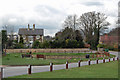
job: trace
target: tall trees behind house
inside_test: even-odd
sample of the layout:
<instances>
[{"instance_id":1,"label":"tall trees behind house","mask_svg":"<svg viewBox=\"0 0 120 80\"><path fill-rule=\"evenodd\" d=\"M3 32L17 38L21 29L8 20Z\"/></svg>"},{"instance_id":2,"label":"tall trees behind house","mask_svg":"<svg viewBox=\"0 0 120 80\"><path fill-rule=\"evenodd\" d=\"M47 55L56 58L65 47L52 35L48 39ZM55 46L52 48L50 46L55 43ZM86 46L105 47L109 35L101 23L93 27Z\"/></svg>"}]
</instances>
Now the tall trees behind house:
<instances>
[{"instance_id":1,"label":"tall trees behind house","mask_svg":"<svg viewBox=\"0 0 120 80\"><path fill-rule=\"evenodd\" d=\"M68 34L72 35L73 39L75 39L76 33L75 35L75 30L79 29L78 28L77 15L71 15L67 16L67 17L64 22L63 24L64 28L72 29L73 31Z\"/></svg>"},{"instance_id":2,"label":"tall trees behind house","mask_svg":"<svg viewBox=\"0 0 120 80\"><path fill-rule=\"evenodd\" d=\"M102 30L107 29L107 27L109 24L110 23L106 21L107 17L106 18L105 14L97 12L90 12L82 14L82 16L80 16L79 21L81 30L82 30L86 38L86 42L90 44L92 48L98 48L96 47L99 43L99 40L100 34Z\"/></svg>"},{"instance_id":3,"label":"tall trees behind house","mask_svg":"<svg viewBox=\"0 0 120 80\"><path fill-rule=\"evenodd\" d=\"M120 36L120 27L117 27L113 29L108 33L108 35L113 36Z\"/></svg>"},{"instance_id":4,"label":"tall trees behind house","mask_svg":"<svg viewBox=\"0 0 120 80\"><path fill-rule=\"evenodd\" d=\"M75 32L76 30L81 31L82 31L83 35L84 33L85 38L85 42L91 45L91 48L96 48L94 49L98 48L96 46L98 45L99 41L100 34L103 30L107 29L107 27L109 24L110 23L106 21L107 17L106 18L105 14L99 12L95 12L96 11L92 12L88 12L81 15L83 16L80 16L78 19L76 15L72 15L67 17L64 22L64 25L65 29L68 28L67 30L69 30L68 33L67 32L66 30L66 32L66 33L70 35L74 37L74 39L76 38L76 34ZM63 33L65 37L66 34L64 33ZM72 31L71 31L69 29L70 29L74 30Z\"/></svg>"},{"instance_id":5,"label":"tall trees behind house","mask_svg":"<svg viewBox=\"0 0 120 80\"><path fill-rule=\"evenodd\" d=\"M80 31L81 30L75 30L75 31L71 28L67 27L60 32L56 33L56 38L55 36L56 40L60 41L63 40L68 40L66 39L72 40L83 41L82 35Z\"/></svg>"}]
</instances>

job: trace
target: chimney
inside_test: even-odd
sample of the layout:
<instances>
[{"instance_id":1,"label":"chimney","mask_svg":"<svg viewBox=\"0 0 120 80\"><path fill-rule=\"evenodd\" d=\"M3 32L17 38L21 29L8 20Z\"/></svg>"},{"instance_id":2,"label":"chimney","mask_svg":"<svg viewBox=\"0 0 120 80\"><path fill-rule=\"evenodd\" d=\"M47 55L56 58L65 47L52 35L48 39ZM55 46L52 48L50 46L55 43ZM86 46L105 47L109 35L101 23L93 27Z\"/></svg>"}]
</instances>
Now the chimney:
<instances>
[{"instance_id":1,"label":"chimney","mask_svg":"<svg viewBox=\"0 0 120 80\"><path fill-rule=\"evenodd\" d=\"M29 23L28 25L28 30L30 30Z\"/></svg>"},{"instance_id":2,"label":"chimney","mask_svg":"<svg viewBox=\"0 0 120 80\"><path fill-rule=\"evenodd\" d=\"M33 24L33 30L35 30L35 24Z\"/></svg>"}]
</instances>

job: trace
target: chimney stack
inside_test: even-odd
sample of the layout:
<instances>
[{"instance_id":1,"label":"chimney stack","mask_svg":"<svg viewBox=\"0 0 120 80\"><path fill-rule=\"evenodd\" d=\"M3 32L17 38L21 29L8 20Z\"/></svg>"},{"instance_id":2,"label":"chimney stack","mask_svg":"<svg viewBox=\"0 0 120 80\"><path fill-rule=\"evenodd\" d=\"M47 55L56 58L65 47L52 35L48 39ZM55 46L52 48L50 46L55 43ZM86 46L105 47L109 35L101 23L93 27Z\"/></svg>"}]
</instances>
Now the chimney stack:
<instances>
[{"instance_id":1,"label":"chimney stack","mask_svg":"<svg viewBox=\"0 0 120 80\"><path fill-rule=\"evenodd\" d=\"M30 30L29 23L28 25L28 30Z\"/></svg>"},{"instance_id":2,"label":"chimney stack","mask_svg":"<svg viewBox=\"0 0 120 80\"><path fill-rule=\"evenodd\" d=\"M33 30L35 30L35 24L33 24Z\"/></svg>"}]
</instances>

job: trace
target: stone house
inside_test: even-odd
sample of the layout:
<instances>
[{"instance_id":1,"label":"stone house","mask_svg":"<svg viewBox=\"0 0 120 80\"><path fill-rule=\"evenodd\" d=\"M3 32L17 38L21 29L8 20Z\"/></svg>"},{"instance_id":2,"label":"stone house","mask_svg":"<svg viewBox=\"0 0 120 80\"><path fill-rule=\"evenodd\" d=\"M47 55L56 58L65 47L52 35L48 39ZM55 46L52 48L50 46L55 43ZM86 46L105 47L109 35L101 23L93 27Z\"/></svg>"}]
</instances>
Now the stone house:
<instances>
[{"instance_id":1,"label":"stone house","mask_svg":"<svg viewBox=\"0 0 120 80\"><path fill-rule=\"evenodd\" d=\"M20 37L23 37L24 43L28 44L29 43L31 44L36 40L40 41L38 42L43 42L44 30L43 29L39 29L35 28L35 24L33 24L33 28L30 28L30 25L28 23L28 28L20 28L18 34L18 43L20 41Z\"/></svg>"}]
</instances>

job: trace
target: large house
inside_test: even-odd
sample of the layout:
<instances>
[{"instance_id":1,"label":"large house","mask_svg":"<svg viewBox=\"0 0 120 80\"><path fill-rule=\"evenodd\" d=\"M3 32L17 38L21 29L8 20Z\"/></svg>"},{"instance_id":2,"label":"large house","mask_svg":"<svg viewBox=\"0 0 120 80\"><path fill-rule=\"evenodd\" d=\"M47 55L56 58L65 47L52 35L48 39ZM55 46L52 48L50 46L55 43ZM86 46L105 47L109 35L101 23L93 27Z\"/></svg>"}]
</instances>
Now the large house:
<instances>
[{"instance_id":1,"label":"large house","mask_svg":"<svg viewBox=\"0 0 120 80\"><path fill-rule=\"evenodd\" d=\"M32 44L35 40L38 40L39 42L43 42L44 30L42 29L37 29L35 28L35 24L33 24L33 28L30 28L29 24L28 23L28 28L20 28L18 34L19 35L18 38L18 43L20 41L20 37L23 37L24 43L28 43Z\"/></svg>"},{"instance_id":2,"label":"large house","mask_svg":"<svg viewBox=\"0 0 120 80\"><path fill-rule=\"evenodd\" d=\"M116 35L118 36L114 36L106 34L101 36L100 35L100 39L99 43L103 44L112 45L118 44L119 46L120 42L120 36Z\"/></svg>"}]
</instances>

